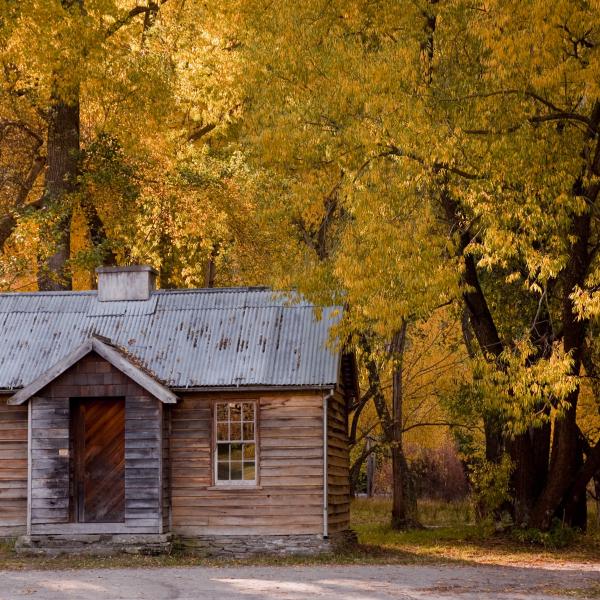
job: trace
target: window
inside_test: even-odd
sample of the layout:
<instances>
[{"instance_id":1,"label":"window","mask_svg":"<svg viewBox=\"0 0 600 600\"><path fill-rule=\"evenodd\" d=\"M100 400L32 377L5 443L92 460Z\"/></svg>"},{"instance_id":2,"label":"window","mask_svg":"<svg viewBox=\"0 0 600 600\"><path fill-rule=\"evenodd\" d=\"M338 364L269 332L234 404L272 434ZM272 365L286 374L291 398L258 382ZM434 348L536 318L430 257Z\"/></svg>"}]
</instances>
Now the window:
<instances>
[{"instance_id":1,"label":"window","mask_svg":"<svg viewBox=\"0 0 600 600\"><path fill-rule=\"evenodd\" d=\"M256 402L218 402L215 406L215 421L216 441L215 464L215 483L220 484L226 483L233 484L251 484L256 483Z\"/></svg>"}]
</instances>

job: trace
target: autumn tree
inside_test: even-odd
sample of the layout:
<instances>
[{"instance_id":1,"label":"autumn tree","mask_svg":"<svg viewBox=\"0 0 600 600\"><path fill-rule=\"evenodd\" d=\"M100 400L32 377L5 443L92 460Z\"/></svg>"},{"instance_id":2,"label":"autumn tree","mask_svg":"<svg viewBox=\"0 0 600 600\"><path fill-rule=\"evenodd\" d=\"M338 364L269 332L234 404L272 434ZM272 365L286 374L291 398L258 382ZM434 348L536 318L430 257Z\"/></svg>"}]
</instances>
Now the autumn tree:
<instances>
[{"instance_id":1,"label":"autumn tree","mask_svg":"<svg viewBox=\"0 0 600 600\"><path fill-rule=\"evenodd\" d=\"M590 446L585 457L578 440L577 407L581 364L591 340L589 324L596 317L597 245L594 214L598 193L598 22L598 7L591 3L499 2L423 1L401 6L390 2L313 2L267 10L260 2L251 3L253 19L245 43L255 65L254 116L249 116L248 147L261 148L261 158L281 182L282 212L290 222L322 220L328 191L335 190L336 209L345 215L344 227L325 265L312 260L310 251L297 249L315 276L303 286L316 296L334 288L353 309L348 315L359 330L366 325L392 340L406 319L424 318L446 302L464 305L476 347L474 360L484 359L490 368L483 412L488 460L496 463L508 451L515 462L516 522L547 528L557 514L573 525L584 525L584 487L598 467L599 446Z\"/></svg>"},{"instance_id":2,"label":"autumn tree","mask_svg":"<svg viewBox=\"0 0 600 600\"><path fill-rule=\"evenodd\" d=\"M40 289L69 289L73 270L114 262L149 261L161 269L161 285L202 284L207 260L226 258L232 239L221 203L243 202L242 186L250 178L242 158L226 147L225 131L236 118L240 100L230 82L238 67L235 46L216 8L178 1L131 2L116 0L28 0L1 3L0 57L3 67L1 114L5 135L18 136L20 152L8 158L7 173L15 172L11 189L7 186L0 240L7 251L4 255L6 286L14 279L14 257L38 254L37 285ZM87 243L76 251L69 237L81 225L87 230ZM30 263L22 272L35 271Z\"/></svg>"}]
</instances>

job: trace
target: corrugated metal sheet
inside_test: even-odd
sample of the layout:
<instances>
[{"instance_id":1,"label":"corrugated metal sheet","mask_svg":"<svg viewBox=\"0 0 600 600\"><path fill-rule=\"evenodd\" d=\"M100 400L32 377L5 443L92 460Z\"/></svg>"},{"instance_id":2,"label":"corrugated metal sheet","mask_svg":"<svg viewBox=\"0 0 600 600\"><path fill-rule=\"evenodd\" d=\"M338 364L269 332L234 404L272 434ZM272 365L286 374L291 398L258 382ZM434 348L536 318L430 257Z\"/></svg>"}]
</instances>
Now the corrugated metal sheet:
<instances>
[{"instance_id":1,"label":"corrugated metal sheet","mask_svg":"<svg viewBox=\"0 0 600 600\"><path fill-rule=\"evenodd\" d=\"M327 386L337 381L339 355L328 346L330 327L342 317L340 308L324 308L318 321L313 306L303 301L291 304L290 300L263 288L228 288L230 289L156 291L148 301L98 302L96 292L63 292L0 294L0 389L14 389L26 385L94 334L105 336L123 348L166 385L176 388L236 387L241 386Z\"/></svg>"}]
</instances>

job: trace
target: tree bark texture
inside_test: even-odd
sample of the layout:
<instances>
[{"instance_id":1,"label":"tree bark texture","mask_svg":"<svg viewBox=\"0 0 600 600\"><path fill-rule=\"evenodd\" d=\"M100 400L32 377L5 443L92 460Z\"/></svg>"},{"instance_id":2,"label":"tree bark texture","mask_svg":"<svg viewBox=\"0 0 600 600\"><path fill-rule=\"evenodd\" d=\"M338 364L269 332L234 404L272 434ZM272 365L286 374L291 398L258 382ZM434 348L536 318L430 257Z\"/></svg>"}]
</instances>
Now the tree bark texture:
<instances>
[{"instance_id":1,"label":"tree bark texture","mask_svg":"<svg viewBox=\"0 0 600 600\"><path fill-rule=\"evenodd\" d=\"M404 354L406 346L407 328L407 322L403 321L402 326L393 336L390 348L390 353L393 361L392 388L392 424L391 447L393 482L392 509L391 526L395 529L405 529L416 526L416 499L412 489L409 470L403 447L403 370Z\"/></svg>"},{"instance_id":2,"label":"tree bark texture","mask_svg":"<svg viewBox=\"0 0 600 600\"><path fill-rule=\"evenodd\" d=\"M79 90L75 89L66 99L54 93L49 113L47 144L47 165L45 187L41 210L55 211L60 216L56 219L50 219L50 223L42 223L40 237L43 244L51 244L50 254L40 259L38 266L38 286L40 290L71 290L71 278L67 265L70 255L70 245L71 211L69 195L77 191L80 154L80 123Z\"/></svg>"}]
</instances>

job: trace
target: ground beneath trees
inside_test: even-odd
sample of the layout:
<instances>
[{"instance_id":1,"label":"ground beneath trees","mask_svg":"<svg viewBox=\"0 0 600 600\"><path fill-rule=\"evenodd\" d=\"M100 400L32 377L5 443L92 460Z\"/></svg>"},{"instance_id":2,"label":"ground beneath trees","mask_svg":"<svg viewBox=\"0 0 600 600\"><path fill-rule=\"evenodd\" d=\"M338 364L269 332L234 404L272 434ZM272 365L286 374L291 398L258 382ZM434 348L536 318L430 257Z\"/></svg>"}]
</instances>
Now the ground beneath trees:
<instances>
[{"instance_id":1,"label":"ground beneath trees","mask_svg":"<svg viewBox=\"0 0 600 600\"><path fill-rule=\"evenodd\" d=\"M454 598L462 600L490 599L595 598L600 592L600 566L574 564L562 568L470 566L452 565L367 565L247 567L198 567L142 569L86 569L71 571L0 571L0 600L14 600L20 598L34 598L38 600L176 600L260 600L370 600L411 599L446 600Z\"/></svg>"},{"instance_id":2,"label":"ground beneath trees","mask_svg":"<svg viewBox=\"0 0 600 600\"><path fill-rule=\"evenodd\" d=\"M175 552L171 555L151 556L120 555L108 557L64 556L52 558L16 556L10 544L0 544L0 600L31 598L38 600L71 599L88 600L163 600L210 599L229 600L306 600L314 598L319 600L478 599L600 598L600 532L593 519L589 534L578 536L567 548L547 548L515 542L509 535L486 535L471 521L466 503L421 503L421 516L428 528L406 532L392 531L389 527L389 500L354 501L352 509L352 526L359 534L360 546L340 554L327 554L315 557L251 557L241 560L203 559Z\"/></svg>"}]
</instances>

